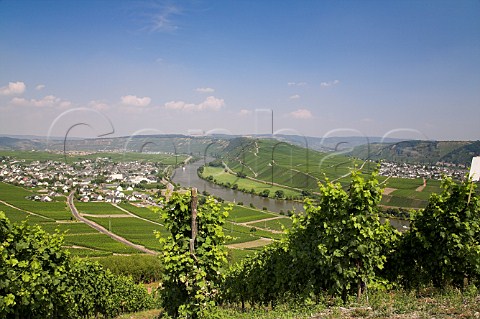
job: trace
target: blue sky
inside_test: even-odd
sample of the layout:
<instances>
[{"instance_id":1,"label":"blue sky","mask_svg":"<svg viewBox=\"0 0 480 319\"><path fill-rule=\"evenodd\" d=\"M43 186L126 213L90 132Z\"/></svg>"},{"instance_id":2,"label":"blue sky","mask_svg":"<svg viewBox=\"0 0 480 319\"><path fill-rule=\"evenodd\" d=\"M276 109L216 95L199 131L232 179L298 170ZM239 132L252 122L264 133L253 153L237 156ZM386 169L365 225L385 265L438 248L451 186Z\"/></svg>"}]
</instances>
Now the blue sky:
<instances>
[{"instance_id":1,"label":"blue sky","mask_svg":"<svg viewBox=\"0 0 480 319\"><path fill-rule=\"evenodd\" d=\"M480 139L480 1L200 1L50 1L2 0L0 4L0 134L63 135L68 128L79 123L70 133L79 136L96 136L114 131L112 136L157 133L176 133L229 132L235 134L268 133L272 131L270 116L273 110L273 131L313 136L338 135L358 135L450 140Z\"/></svg>"}]
</instances>

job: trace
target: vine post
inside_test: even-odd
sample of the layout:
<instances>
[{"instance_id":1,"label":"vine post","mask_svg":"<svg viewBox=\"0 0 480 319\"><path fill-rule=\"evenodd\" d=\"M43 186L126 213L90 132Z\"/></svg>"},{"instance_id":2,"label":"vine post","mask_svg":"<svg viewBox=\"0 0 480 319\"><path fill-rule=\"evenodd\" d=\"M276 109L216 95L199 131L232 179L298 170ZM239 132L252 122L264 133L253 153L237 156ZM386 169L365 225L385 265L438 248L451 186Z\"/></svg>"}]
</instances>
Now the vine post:
<instances>
[{"instance_id":1,"label":"vine post","mask_svg":"<svg viewBox=\"0 0 480 319\"><path fill-rule=\"evenodd\" d=\"M197 205L198 201L197 192L197 188L192 188L191 193L191 209L192 213L191 222L191 230L190 249L190 253L193 259L194 257L195 261L198 261L195 255L195 241L198 230L197 219Z\"/></svg>"}]
</instances>

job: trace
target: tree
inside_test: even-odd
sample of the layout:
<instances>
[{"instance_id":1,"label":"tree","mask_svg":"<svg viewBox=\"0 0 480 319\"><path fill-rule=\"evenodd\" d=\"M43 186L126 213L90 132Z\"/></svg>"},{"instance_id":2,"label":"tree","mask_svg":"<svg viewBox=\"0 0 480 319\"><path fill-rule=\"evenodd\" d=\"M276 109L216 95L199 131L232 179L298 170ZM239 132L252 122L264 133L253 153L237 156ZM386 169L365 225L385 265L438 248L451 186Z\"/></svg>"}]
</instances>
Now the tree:
<instances>
[{"instance_id":1,"label":"tree","mask_svg":"<svg viewBox=\"0 0 480 319\"><path fill-rule=\"evenodd\" d=\"M281 199L285 197L284 192L283 190L279 190L275 191L274 197L278 199Z\"/></svg>"},{"instance_id":2,"label":"tree","mask_svg":"<svg viewBox=\"0 0 480 319\"><path fill-rule=\"evenodd\" d=\"M109 271L104 269L96 263L70 258L69 253L62 248L63 237L57 233L52 235L48 234L38 226L30 226L25 222L18 224L11 224L3 212L0 212L0 318L27 318L31 319L42 318L87 318L96 317L100 313L106 318L112 318L124 312L130 312L154 307L152 298L143 286L135 285L132 279L122 276L115 276Z\"/></svg>"},{"instance_id":3,"label":"tree","mask_svg":"<svg viewBox=\"0 0 480 319\"><path fill-rule=\"evenodd\" d=\"M426 208L413 214L410 229L404 236L392 266L396 271L401 281L407 286L415 286L432 283L437 287L448 285L462 286L465 279L480 279L480 200L475 191L476 186L469 178L458 184L450 178L444 178L442 182L443 191L440 195L432 194Z\"/></svg>"},{"instance_id":4,"label":"tree","mask_svg":"<svg viewBox=\"0 0 480 319\"><path fill-rule=\"evenodd\" d=\"M342 189L341 184L329 182L320 185L320 199L317 206L310 199L306 200L304 215L294 215L292 228L288 236L288 245L293 258L303 267L298 267L296 275L316 292L327 288L333 295L341 293L343 299L356 288L358 298L360 296L362 286L374 280L376 275L384 266L387 256L392 244L398 239L398 233L388 222L381 224L378 214L379 210L378 205L381 199L382 191L378 182L375 171L367 181L359 172L355 171L351 173L351 181L347 190Z\"/></svg>"},{"instance_id":5,"label":"tree","mask_svg":"<svg viewBox=\"0 0 480 319\"><path fill-rule=\"evenodd\" d=\"M345 301L350 293L356 292L359 298L363 287L375 281L379 275L400 234L387 222L381 223L378 214L382 190L374 172L367 181L359 172L352 172L350 184L346 190L338 183L328 182L320 185L320 198L318 204L309 199L305 200L305 213L292 216L293 224L283 241L265 249L235 267L228 273L225 283L225 299L232 302L269 303L290 295L302 296L317 295L327 291L332 295L341 295Z\"/></svg>"},{"instance_id":6,"label":"tree","mask_svg":"<svg viewBox=\"0 0 480 319\"><path fill-rule=\"evenodd\" d=\"M268 197L270 193L270 190L266 189L263 190L258 194L263 197Z\"/></svg>"},{"instance_id":7,"label":"tree","mask_svg":"<svg viewBox=\"0 0 480 319\"><path fill-rule=\"evenodd\" d=\"M171 234L166 238L156 235L162 246L162 253L161 257L164 270L160 292L162 299L162 305L168 314L175 318L181 316L191 318L201 318L215 305L215 301L218 294L218 287L222 280L220 270L227 261L227 253L223 246L225 239L222 227L231 207L222 208L212 197L207 197L204 205L198 207L196 221L198 228L196 235L192 235L192 202L196 198L189 192L184 195L174 193L162 211L162 217L165 221L165 226Z\"/></svg>"},{"instance_id":8,"label":"tree","mask_svg":"<svg viewBox=\"0 0 480 319\"><path fill-rule=\"evenodd\" d=\"M20 224L11 224L3 212L0 212L0 317L14 316L12 317L45 318L55 316L65 311L68 301L68 295L69 287L67 283L68 273L68 255L61 247L63 239L59 234L50 235L46 233L38 226L29 226L24 222Z\"/></svg>"}]
</instances>

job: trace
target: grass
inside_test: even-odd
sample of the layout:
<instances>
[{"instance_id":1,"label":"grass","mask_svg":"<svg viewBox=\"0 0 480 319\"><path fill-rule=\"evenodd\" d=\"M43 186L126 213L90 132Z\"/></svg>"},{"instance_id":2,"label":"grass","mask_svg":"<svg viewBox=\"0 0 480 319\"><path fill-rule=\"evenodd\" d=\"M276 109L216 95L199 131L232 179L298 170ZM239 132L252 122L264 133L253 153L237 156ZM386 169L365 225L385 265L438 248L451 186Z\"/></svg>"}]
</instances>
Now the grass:
<instances>
[{"instance_id":1,"label":"grass","mask_svg":"<svg viewBox=\"0 0 480 319\"><path fill-rule=\"evenodd\" d=\"M203 172L202 177L206 178L209 176L213 176L214 182L219 184L221 183L225 184L229 183L232 185L237 184L239 190L244 190L249 191L254 188L257 194L265 190L269 190L270 192L269 197L273 197L275 192L278 190L282 190L286 196L296 196L300 194L300 192L283 187L268 184L269 181L262 182L249 179L245 178L240 178L230 173L226 172L223 168L217 167L205 167Z\"/></svg>"},{"instance_id":2,"label":"grass","mask_svg":"<svg viewBox=\"0 0 480 319\"><path fill-rule=\"evenodd\" d=\"M3 211L10 220L12 222L20 222L26 220L28 224L38 224L52 222L52 220L27 213L20 210L15 209L2 203L0 203L0 211Z\"/></svg>"},{"instance_id":3,"label":"grass","mask_svg":"<svg viewBox=\"0 0 480 319\"><path fill-rule=\"evenodd\" d=\"M249 222L278 216L279 215L264 212L259 210L246 207L239 205L234 205L232 209L229 214L228 219L229 220L240 223L245 222Z\"/></svg>"},{"instance_id":4,"label":"grass","mask_svg":"<svg viewBox=\"0 0 480 319\"><path fill-rule=\"evenodd\" d=\"M273 220L261 221L254 223L248 224L251 226L263 228L276 231L281 231L284 229L281 227L287 228L291 228L292 224L292 220L289 218L285 217L283 218L275 219Z\"/></svg>"},{"instance_id":5,"label":"grass","mask_svg":"<svg viewBox=\"0 0 480 319\"><path fill-rule=\"evenodd\" d=\"M90 234L82 234L66 235L64 243L65 246L72 246L74 245L93 249L105 252L123 254L132 254L139 253L139 251L131 247L121 244L123 243L118 242L104 234L98 233L94 234L88 233Z\"/></svg>"},{"instance_id":6,"label":"grass","mask_svg":"<svg viewBox=\"0 0 480 319\"><path fill-rule=\"evenodd\" d=\"M245 310L241 310L240 305L219 306L213 310L215 318L230 319L319 319L388 318L402 319L433 318L480 318L480 295L473 289L463 291L451 289L444 291L431 291L425 290L418 293L399 290L387 291L381 291L370 293L368 302L362 299L359 303L353 297L345 304L341 303L338 299L325 296L320 298L317 303L310 299L306 302L292 298L276 305L274 309L266 306L259 306L252 308L247 305ZM122 315L116 319L154 319L163 311L159 309Z\"/></svg>"},{"instance_id":7,"label":"grass","mask_svg":"<svg viewBox=\"0 0 480 319\"><path fill-rule=\"evenodd\" d=\"M61 233L66 232L66 235L85 234L93 233L95 234L99 232L82 222L57 223L53 223L42 223L41 226L44 230L50 233L54 233L57 229Z\"/></svg>"},{"instance_id":8,"label":"grass","mask_svg":"<svg viewBox=\"0 0 480 319\"><path fill-rule=\"evenodd\" d=\"M154 231L159 231L163 234L167 234L166 229L162 226L145 221L134 217L114 218L103 218L89 217L89 219L101 225L108 230L110 230L114 233L136 244L142 245L149 249L158 250L161 248L158 239L154 236Z\"/></svg>"},{"instance_id":9,"label":"grass","mask_svg":"<svg viewBox=\"0 0 480 319\"><path fill-rule=\"evenodd\" d=\"M26 197L35 195L35 193L28 191L24 188L0 182L0 199L10 204L23 210L34 212L43 216L59 220L70 220L72 216L70 212L67 209L65 202L39 202L28 199Z\"/></svg>"},{"instance_id":10,"label":"grass","mask_svg":"<svg viewBox=\"0 0 480 319\"><path fill-rule=\"evenodd\" d=\"M160 212L156 213L146 207L140 207L133 205L129 203L120 203L119 206L140 217L156 222L163 223L161 219Z\"/></svg>"},{"instance_id":11,"label":"grass","mask_svg":"<svg viewBox=\"0 0 480 319\"><path fill-rule=\"evenodd\" d=\"M85 203L81 202L75 202L75 206L80 213L90 214L95 215L122 215L126 214L126 213L110 204L111 203L99 202L89 202Z\"/></svg>"},{"instance_id":12,"label":"grass","mask_svg":"<svg viewBox=\"0 0 480 319\"><path fill-rule=\"evenodd\" d=\"M276 234L271 232L258 229L255 227L244 226L231 223L227 221L224 226L224 230L225 234L230 236L237 237L236 239L228 241L227 244L240 243L259 239L260 237L264 237L278 240L282 238L282 234ZM255 231L251 230L255 229Z\"/></svg>"}]
</instances>

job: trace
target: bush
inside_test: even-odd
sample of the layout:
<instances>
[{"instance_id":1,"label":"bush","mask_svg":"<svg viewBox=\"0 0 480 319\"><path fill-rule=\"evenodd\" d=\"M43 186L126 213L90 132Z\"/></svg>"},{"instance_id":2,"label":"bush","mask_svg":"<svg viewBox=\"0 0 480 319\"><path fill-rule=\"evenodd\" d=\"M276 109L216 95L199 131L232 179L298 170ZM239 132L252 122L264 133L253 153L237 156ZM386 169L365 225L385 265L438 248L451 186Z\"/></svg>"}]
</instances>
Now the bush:
<instances>
[{"instance_id":1,"label":"bush","mask_svg":"<svg viewBox=\"0 0 480 319\"><path fill-rule=\"evenodd\" d=\"M448 285L463 286L465 279L477 282L480 278L480 200L475 191L476 186L470 179L457 184L449 178L445 178L442 183L443 192L439 195L432 194L426 208L413 214L409 231L403 237L395 257L390 266L397 279L407 287L415 287L432 284L436 287L444 287Z\"/></svg>"},{"instance_id":2,"label":"bush","mask_svg":"<svg viewBox=\"0 0 480 319\"><path fill-rule=\"evenodd\" d=\"M131 256L109 256L94 259L97 261L105 268L110 270L115 275L131 276L135 283L149 283L160 280L162 272L162 267L158 257L149 255L135 255Z\"/></svg>"}]
</instances>

